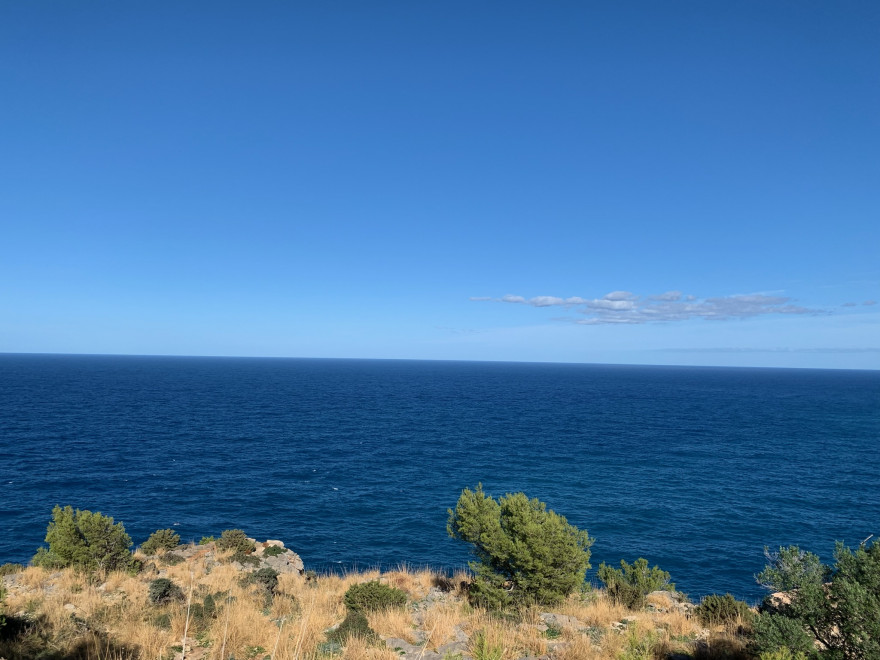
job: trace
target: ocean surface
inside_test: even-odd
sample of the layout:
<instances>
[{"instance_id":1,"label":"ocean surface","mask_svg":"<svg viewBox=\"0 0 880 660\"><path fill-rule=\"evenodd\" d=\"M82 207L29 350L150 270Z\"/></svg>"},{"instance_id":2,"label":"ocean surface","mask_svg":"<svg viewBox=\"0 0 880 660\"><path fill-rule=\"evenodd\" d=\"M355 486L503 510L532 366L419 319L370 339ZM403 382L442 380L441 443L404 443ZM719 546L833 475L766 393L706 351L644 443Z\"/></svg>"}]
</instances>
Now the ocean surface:
<instances>
[{"instance_id":1,"label":"ocean surface","mask_svg":"<svg viewBox=\"0 0 880 660\"><path fill-rule=\"evenodd\" d=\"M158 528L172 527L187 541L239 527L258 539L280 539L302 556L308 569L326 571L407 565L454 569L468 562L468 546L446 537L446 517L462 489L480 483L493 495L519 491L538 498L593 537L591 580L600 561L612 563L642 557L670 572L680 589L695 597L718 591L754 601L764 594L752 577L764 566L763 547L798 544L830 561L835 539L854 546L871 534L880 535L880 371L853 371L364 360L8 355L0 355L0 560L26 562L42 542L55 503L101 512L123 522L136 544Z\"/></svg>"}]
</instances>

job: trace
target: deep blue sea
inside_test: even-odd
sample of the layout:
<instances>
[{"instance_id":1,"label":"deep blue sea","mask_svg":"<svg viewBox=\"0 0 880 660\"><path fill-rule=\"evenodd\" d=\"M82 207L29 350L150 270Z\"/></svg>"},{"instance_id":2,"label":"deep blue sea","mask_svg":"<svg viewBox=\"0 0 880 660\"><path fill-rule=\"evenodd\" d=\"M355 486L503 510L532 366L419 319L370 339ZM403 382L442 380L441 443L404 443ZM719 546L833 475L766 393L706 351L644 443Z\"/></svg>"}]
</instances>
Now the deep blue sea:
<instances>
[{"instance_id":1,"label":"deep blue sea","mask_svg":"<svg viewBox=\"0 0 880 660\"><path fill-rule=\"evenodd\" d=\"M469 547L446 536L446 517L462 489L481 482L490 494L525 491L594 536L592 579L599 563L644 557L671 573L679 588L694 596L727 591L752 601L763 595L752 576L763 567L763 547L796 543L830 560L835 539L855 546L871 533L880 536L880 371L853 371L367 360L0 355L0 561L27 561L41 543L55 503L98 511L122 521L137 544L158 528L174 527L185 541L237 527L260 539L281 539L317 571L403 564L455 569L467 564Z\"/></svg>"}]
</instances>

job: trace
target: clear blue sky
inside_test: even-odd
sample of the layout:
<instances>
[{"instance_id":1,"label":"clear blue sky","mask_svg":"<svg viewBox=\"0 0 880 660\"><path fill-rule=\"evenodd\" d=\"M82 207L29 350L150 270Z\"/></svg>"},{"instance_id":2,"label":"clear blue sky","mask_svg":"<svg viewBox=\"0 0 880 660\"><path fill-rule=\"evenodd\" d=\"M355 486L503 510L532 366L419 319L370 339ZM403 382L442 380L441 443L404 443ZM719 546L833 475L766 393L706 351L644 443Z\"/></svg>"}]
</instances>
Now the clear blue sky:
<instances>
[{"instance_id":1,"label":"clear blue sky","mask_svg":"<svg viewBox=\"0 0 880 660\"><path fill-rule=\"evenodd\" d=\"M357 2L4 2L0 13L0 352L35 352L344 357L880 368L880 91L880 2L783 2Z\"/></svg>"}]
</instances>

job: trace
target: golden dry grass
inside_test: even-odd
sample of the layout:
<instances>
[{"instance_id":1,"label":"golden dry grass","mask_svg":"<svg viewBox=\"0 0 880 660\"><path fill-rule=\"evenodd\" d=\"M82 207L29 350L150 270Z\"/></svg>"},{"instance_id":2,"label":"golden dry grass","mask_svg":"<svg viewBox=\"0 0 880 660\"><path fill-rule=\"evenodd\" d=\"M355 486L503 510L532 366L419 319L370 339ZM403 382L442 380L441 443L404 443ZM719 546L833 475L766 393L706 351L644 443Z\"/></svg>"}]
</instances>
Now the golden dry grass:
<instances>
[{"instance_id":1,"label":"golden dry grass","mask_svg":"<svg viewBox=\"0 0 880 660\"><path fill-rule=\"evenodd\" d=\"M52 572L30 567L18 575L5 600L7 614L25 612L41 626L42 642L58 653L85 660L153 660L170 657L173 647L182 645L185 629L189 646L203 646L206 660L271 656L276 660L317 660L328 629L345 619L344 593L351 585L376 579L407 592L410 606L368 615L369 624L380 636L401 638L430 652L455 640L457 628L466 633L471 654L486 651L498 653L501 660L549 654L556 660L595 660L625 657L660 657L672 651L694 653L703 658L713 657L746 658L746 651L734 628L706 631L679 611L631 613L607 600L601 592L571 598L551 611L573 617L589 629L565 628L548 637L537 606L522 612L518 618L503 618L469 606L460 584L467 579L463 573L449 578L427 570L411 570L404 566L383 574L377 571L322 576L312 581L298 575L281 575L276 593L269 601L260 589L242 583L241 574L230 564L212 564L200 559L160 569L188 595L192 591L192 609L188 623L186 601L155 606L149 602L148 587L155 574L132 577L123 573L106 574L101 580L89 579L70 570ZM388 660L399 657L394 651L350 637L340 657L355 660ZM18 649L0 644L0 656L13 660L35 656L34 648L23 645ZM196 616L209 594L215 600L215 617ZM617 632L610 625L627 618L632 621L626 630ZM706 640L700 646L691 642L701 636ZM88 655L75 655L75 650L85 648Z\"/></svg>"}]
</instances>

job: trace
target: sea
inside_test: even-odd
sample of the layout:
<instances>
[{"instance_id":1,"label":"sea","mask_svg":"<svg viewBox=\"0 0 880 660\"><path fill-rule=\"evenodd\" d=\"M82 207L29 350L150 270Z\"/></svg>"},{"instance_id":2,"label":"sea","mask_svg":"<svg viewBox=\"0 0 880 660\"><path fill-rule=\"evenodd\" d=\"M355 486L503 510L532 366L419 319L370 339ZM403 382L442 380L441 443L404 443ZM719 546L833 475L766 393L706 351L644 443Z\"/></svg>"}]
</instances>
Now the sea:
<instances>
[{"instance_id":1,"label":"sea","mask_svg":"<svg viewBox=\"0 0 880 660\"><path fill-rule=\"evenodd\" d=\"M174 528L186 542L238 527L259 540L278 539L300 554L309 570L332 572L405 566L450 571L467 567L470 546L447 536L446 521L462 490L480 485L495 497L522 490L594 537L589 578L596 585L596 567L643 558L669 572L679 589L694 597L727 592L754 603L765 594L753 577L766 563L763 549L795 544L832 562L835 540L854 546L880 531L880 371L385 360L103 356L2 354L0 368L0 562L27 562L42 543L54 504L101 512L123 523L136 545L157 529Z\"/></svg>"}]
</instances>

